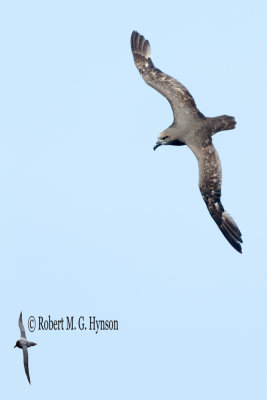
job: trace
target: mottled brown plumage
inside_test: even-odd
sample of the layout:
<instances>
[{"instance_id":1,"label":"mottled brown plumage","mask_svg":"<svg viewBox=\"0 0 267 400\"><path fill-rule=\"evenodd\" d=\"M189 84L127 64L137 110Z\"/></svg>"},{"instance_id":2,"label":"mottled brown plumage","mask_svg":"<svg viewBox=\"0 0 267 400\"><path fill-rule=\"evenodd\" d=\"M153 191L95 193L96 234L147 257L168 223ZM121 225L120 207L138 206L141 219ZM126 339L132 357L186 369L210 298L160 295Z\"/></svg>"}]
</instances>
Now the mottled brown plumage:
<instances>
[{"instance_id":1,"label":"mottled brown plumage","mask_svg":"<svg viewBox=\"0 0 267 400\"><path fill-rule=\"evenodd\" d=\"M225 211L220 200L221 194L222 173L220 160L217 152L212 143L212 135L223 130L234 129L236 123L234 117L224 115L213 118L205 117L197 108L194 99L187 89L179 82L175 79L167 75L155 67L151 58L150 43L141 35L134 30L131 37L131 46L135 64L146 83L155 89L168 99L173 111L174 120L171 126L158 135L158 140L154 148L155 149L161 145L173 145L177 146L186 145L192 150L198 160L199 170L199 187L203 198L212 217L225 237L229 242L238 252L242 253L241 245L242 241L241 234L236 224L230 216Z\"/></svg>"}]
</instances>

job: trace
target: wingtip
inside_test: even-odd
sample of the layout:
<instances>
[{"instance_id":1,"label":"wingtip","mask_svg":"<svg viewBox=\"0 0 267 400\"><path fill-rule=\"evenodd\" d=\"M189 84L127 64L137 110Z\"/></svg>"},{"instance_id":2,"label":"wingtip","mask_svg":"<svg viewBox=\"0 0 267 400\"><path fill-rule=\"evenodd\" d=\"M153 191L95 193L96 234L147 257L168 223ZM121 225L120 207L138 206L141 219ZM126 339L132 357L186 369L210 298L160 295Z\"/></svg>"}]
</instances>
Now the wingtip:
<instances>
[{"instance_id":1,"label":"wingtip","mask_svg":"<svg viewBox=\"0 0 267 400\"><path fill-rule=\"evenodd\" d=\"M152 57L151 52L150 44L148 40L142 35L136 31L134 30L132 33L130 43L131 41L131 48L134 58L135 63L140 73L140 69L144 67L153 67L153 63L151 57Z\"/></svg>"},{"instance_id":2,"label":"wingtip","mask_svg":"<svg viewBox=\"0 0 267 400\"><path fill-rule=\"evenodd\" d=\"M235 245L230 242L234 248L238 253L242 254L242 248L240 244L241 243L236 242L236 244Z\"/></svg>"},{"instance_id":3,"label":"wingtip","mask_svg":"<svg viewBox=\"0 0 267 400\"><path fill-rule=\"evenodd\" d=\"M242 235L237 225L231 216L224 209L222 204L219 200L215 201L215 198L208 198L207 200L204 194L203 198L212 217L216 223L222 233L226 239L236 251L242 254L242 250L241 243L243 244ZM220 197L220 190L218 194Z\"/></svg>"},{"instance_id":4,"label":"wingtip","mask_svg":"<svg viewBox=\"0 0 267 400\"><path fill-rule=\"evenodd\" d=\"M222 214L222 224L218 226L225 237L235 250L241 254L242 254L242 250L241 243L243 243L242 236L242 235L237 225L233 219L228 213L224 211Z\"/></svg>"},{"instance_id":5,"label":"wingtip","mask_svg":"<svg viewBox=\"0 0 267 400\"><path fill-rule=\"evenodd\" d=\"M25 370L27 378L27 379L30 385L31 385L31 382L29 372L27 373Z\"/></svg>"}]
</instances>

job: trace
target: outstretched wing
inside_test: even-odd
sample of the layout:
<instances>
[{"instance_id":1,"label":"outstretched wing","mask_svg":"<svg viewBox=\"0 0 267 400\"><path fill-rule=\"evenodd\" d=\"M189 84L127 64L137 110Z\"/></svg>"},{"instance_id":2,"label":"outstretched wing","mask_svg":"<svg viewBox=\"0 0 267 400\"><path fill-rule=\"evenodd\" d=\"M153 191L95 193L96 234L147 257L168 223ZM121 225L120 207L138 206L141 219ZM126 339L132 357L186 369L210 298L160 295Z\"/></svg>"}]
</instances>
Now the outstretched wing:
<instances>
[{"instance_id":1,"label":"outstretched wing","mask_svg":"<svg viewBox=\"0 0 267 400\"><path fill-rule=\"evenodd\" d=\"M21 338L25 338L26 339L25 329L23 325L22 318L22 313L21 311L18 323L20 330L21 334Z\"/></svg>"},{"instance_id":2,"label":"outstretched wing","mask_svg":"<svg viewBox=\"0 0 267 400\"><path fill-rule=\"evenodd\" d=\"M203 198L212 217L225 237L229 242L238 252L242 253L242 249L240 243L242 243L241 233L236 224L229 214L225 212L224 208L220 200L221 196L221 187L222 177L220 160L217 152L213 144L210 144L206 147L202 147L201 151L198 155L199 169L199 187Z\"/></svg>"},{"instance_id":3,"label":"outstretched wing","mask_svg":"<svg viewBox=\"0 0 267 400\"><path fill-rule=\"evenodd\" d=\"M29 371L28 360L28 351L26 346L23 346L23 355L24 367L26 375L30 384L31 384L30 379Z\"/></svg>"},{"instance_id":4,"label":"outstretched wing","mask_svg":"<svg viewBox=\"0 0 267 400\"><path fill-rule=\"evenodd\" d=\"M189 92L181 83L154 67L151 57L150 44L144 37L134 30L131 36L131 46L135 64L146 83L165 96L170 103L174 114L174 118L178 118L179 114L193 112L199 114L200 117L205 118L199 111L192 96Z\"/></svg>"}]
</instances>

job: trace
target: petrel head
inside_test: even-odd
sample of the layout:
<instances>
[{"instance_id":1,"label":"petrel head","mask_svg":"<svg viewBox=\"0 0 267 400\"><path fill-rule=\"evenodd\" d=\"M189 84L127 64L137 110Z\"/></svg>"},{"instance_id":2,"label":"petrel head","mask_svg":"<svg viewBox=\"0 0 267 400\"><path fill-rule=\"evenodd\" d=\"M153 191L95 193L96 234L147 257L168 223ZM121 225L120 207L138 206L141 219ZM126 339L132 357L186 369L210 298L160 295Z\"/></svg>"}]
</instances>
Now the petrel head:
<instances>
[{"instance_id":1,"label":"petrel head","mask_svg":"<svg viewBox=\"0 0 267 400\"><path fill-rule=\"evenodd\" d=\"M17 341L14 347L14 348L19 347L19 345L18 347L19 341Z\"/></svg>"},{"instance_id":2,"label":"petrel head","mask_svg":"<svg viewBox=\"0 0 267 400\"><path fill-rule=\"evenodd\" d=\"M153 148L155 151L159 146L164 145L168 145L170 141L170 135L168 131L171 129L169 128L166 130L165 130L159 134L158 139L154 147Z\"/></svg>"},{"instance_id":3,"label":"petrel head","mask_svg":"<svg viewBox=\"0 0 267 400\"><path fill-rule=\"evenodd\" d=\"M158 139L154 147L154 150L156 150L159 146L164 145L176 145L177 137L177 129L175 125L173 124L163 131L158 135Z\"/></svg>"},{"instance_id":4,"label":"petrel head","mask_svg":"<svg viewBox=\"0 0 267 400\"><path fill-rule=\"evenodd\" d=\"M185 144L184 142L180 140L177 129L177 127L173 124L168 128L160 133L158 137L158 139L154 147L153 148L155 151L159 146L163 145L167 145L180 146Z\"/></svg>"}]
</instances>

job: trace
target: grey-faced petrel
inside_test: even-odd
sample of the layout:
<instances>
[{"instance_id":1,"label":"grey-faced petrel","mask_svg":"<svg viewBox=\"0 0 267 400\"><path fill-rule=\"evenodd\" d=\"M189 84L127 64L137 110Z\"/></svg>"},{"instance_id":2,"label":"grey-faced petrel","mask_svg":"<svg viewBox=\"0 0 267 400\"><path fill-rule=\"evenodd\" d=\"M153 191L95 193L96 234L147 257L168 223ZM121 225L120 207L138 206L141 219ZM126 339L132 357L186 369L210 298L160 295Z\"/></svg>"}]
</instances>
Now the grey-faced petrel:
<instances>
[{"instance_id":1,"label":"grey-faced petrel","mask_svg":"<svg viewBox=\"0 0 267 400\"><path fill-rule=\"evenodd\" d=\"M22 318L22 313L21 311L18 323L20 330L21 334L21 338L17 341L14 347L14 348L17 347L22 349L23 351L23 355L24 367L26 375L30 384L31 384L29 371L28 358L28 352L27 348L36 345L36 343L29 341L26 338L25 330L23 325Z\"/></svg>"},{"instance_id":2,"label":"grey-faced petrel","mask_svg":"<svg viewBox=\"0 0 267 400\"><path fill-rule=\"evenodd\" d=\"M170 145L179 146L186 145L192 150L198 161L199 171L199 187L203 198L212 217L215 221L222 233L229 242L238 252L242 253L241 243L242 243L241 233L236 224L229 214L225 211L220 200L221 196L222 173L220 160L217 152L212 143L212 135L220 131L234 129L236 122L234 117L224 115L212 118L206 117L197 109L194 99L186 88L179 82L155 67L151 58L150 44L144 37L134 30L131 36L131 46L135 64L145 82L166 97L170 104L174 115L174 120L171 126L159 134L154 150L161 145Z\"/></svg>"}]
</instances>

